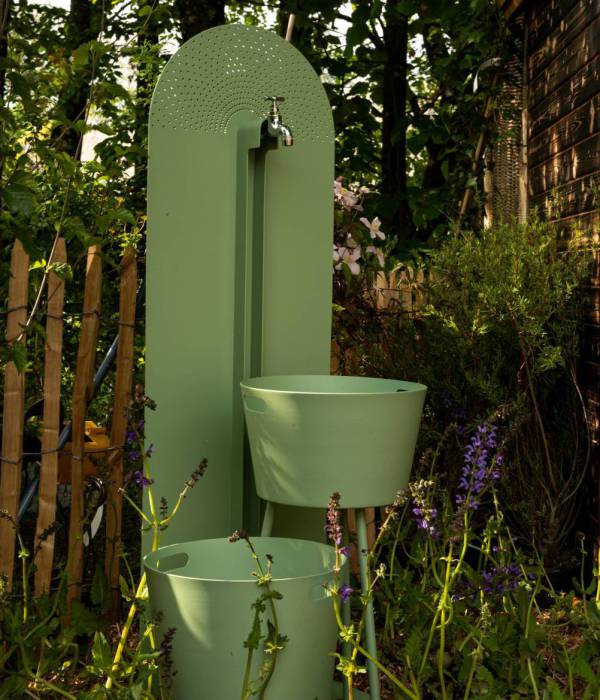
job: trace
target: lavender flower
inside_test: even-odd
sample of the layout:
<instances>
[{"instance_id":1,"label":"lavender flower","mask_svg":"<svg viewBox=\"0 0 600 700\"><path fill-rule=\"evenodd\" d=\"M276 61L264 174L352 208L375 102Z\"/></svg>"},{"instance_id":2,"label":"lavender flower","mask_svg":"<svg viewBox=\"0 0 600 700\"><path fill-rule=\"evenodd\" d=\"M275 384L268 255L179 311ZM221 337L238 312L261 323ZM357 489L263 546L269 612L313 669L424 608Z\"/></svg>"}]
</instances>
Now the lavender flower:
<instances>
[{"instance_id":1,"label":"lavender flower","mask_svg":"<svg viewBox=\"0 0 600 700\"><path fill-rule=\"evenodd\" d=\"M347 602L354 592L354 589L348 585L347 584L343 584L340 589L339 592L340 597L342 598L343 602Z\"/></svg>"},{"instance_id":2,"label":"lavender flower","mask_svg":"<svg viewBox=\"0 0 600 700\"><path fill-rule=\"evenodd\" d=\"M205 457L192 473L189 478L185 483L188 488L193 488L198 481L204 474L208 466L208 461Z\"/></svg>"},{"instance_id":3,"label":"lavender flower","mask_svg":"<svg viewBox=\"0 0 600 700\"><path fill-rule=\"evenodd\" d=\"M340 513L339 509L340 505L340 495L338 492L334 492L329 499L326 520L325 531L329 540L336 546L339 547L342 542L342 529L340 521Z\"/></svg>"},{"instance_id":4,"label":"lavender flower","mask_svg":"<svg viewBox=\"0 0 600 700\"><path fill-rule=\"evenodd\" d=\"M516 589L519 585L521 577L521 570L519 566L514 565L494 567L492 569L482 572L482 590L486 593L504 593L510 590Z\"/></svg>"},{"instance_id":5,"label":"lavender flower","mask_svg":"<svg viewBox=\"0 0 600 700\"><path fill-rule=\"evenodd\" d=\"M134 480L136 484L140 487L144 488L149 486L153 483L152 480L145 476L141 470L136 470L134 473Z\"/></svg>"},{"instance_id":6,"label":"lavender flower","mask_svg":"<svg viewBox=\"0 0 600 700\"><path fill-rule=\"evenodd\" d=\"M428 496L430 488L434 485L434 481L420 480L410 484L409 488L412 498L412 512L416 520L417 527L433 538L436 538L439 534L435 524L434 524L438 514L437 508L430 506Z\"/></svg>"},{"instance_id":7,"label":"lavender flower","mask_svg":"<svg viewBox=\"0 0 600 700\"><path fill-rule=\"evenodd\" d=\"M492 482L500 478L501 473L499 468L503 462L503 457L501 453L495 454L497 447L497 432L495 427L485 423L478 426L476 433L471 439L464 452L464 460L461 477L459 481L459 492L456 497L456 503L460 506L467 506L474 511L479 505L479 497Z\"/></svg>"},{"instance_id":8,"label":"lavender flower","mask_svg":"<svg viewBox=\"0 0 600 700\"><path fill-rule=\"evenodd\" d=\"M168 504L167 499L163 496L161 496L160 501L160 510L161 518L163 519L167 517L168 513Z\"/></svg>"},{"instance_id":9,"label":"lavender flower","mask_svg":"<svg viewBox=\"0 0 600 700\"><path fill-rule=\"evenodd\" d=\"M140 458L140 452L136 450L131 450L128 454L129 459L132 461L138 461Z\"/></svg>"},{"instance_id":10,"label":"lavender flower","mask_svg":"<svg viewBox=\"0 0 600 700\"><path fill-rule=\"evenodd\" d=\"M130 430L126 432L126 440L127 444L131 445L136 439L136 432L132 430Z\"/></svg>"}]
</instances>

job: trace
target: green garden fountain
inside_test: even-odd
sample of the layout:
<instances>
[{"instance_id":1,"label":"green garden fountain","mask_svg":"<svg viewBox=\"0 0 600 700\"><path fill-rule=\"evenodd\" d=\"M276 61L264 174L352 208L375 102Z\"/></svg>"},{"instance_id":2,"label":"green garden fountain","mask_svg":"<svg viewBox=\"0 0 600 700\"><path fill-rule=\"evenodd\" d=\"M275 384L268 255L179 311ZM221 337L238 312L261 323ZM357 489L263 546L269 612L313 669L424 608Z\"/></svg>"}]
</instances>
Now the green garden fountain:
<instances>
[{"instance_id":1,"label":"green garden fountain","mask_svg":"<svg viewBox=\"0 0 600 700\"><path fill-rule=\"evenodd\" d=\"M149 144L146 332L146 382L148 394L158 403L158 412L148 415L147 432L156 446L154 462L165 466L155 476L157 491L172 503L200 457L208 457L210 467L191 511L177 519L165 534L168 542L226 535L243 523L250 532L259 527L259 513L244 445L243 411L239 389L240 379L261 374L309 373L328 374L330 361L332 196L334 144L333 121L327 97L319 79L301 53L274 33L253 27L228 25L203 32L185 44L170 60L159 79L150 109Z\"/></svg>"},{"instance_id":2,"label":"green garden fountain","mask_svg":"<svg viewBox=\"0 0 600 700\"><path fill-rule=\"evenodd\" d=\"M175 685L175 697L232 700L242 641L252 595L238 554L223 554L223 538L242 525L252 534L261 528L260 496L265 503L260 546L276 548L283 563L284 618L309 609L316 622L302 626L297 648L313 681L285 683L283 671L267 691L267 700L331 700L331 680L335 633L333 616L320 612L324 602L321 583L332 576L331 548L317 542L270 537L276 533L323 540L323 510L332 491L341 491L343 508L356 508L362 584L366 586L366 530L363 507L389 504L409 477L425 392L421 385L391 380L330 376L333 123L327 97L317 75L299 52L275 34L253 27L226 25L195 36L170 59L157 84L150 109L146 329L146 387L159 409L147 415L146 434L155 445L154 493L172 504L199 459L207 456L210 468L190 502L165 533L164 547L144 558L152 607L165 613L163 625L180 627L174 643L174 660L185 666ZM369 606L366 630L368 651L376 657L373 614ZM380 698L376 666L368 665L372 700ZM196 666L213 679L205 690L196 686Z\"/></svg>"}]
</instances>

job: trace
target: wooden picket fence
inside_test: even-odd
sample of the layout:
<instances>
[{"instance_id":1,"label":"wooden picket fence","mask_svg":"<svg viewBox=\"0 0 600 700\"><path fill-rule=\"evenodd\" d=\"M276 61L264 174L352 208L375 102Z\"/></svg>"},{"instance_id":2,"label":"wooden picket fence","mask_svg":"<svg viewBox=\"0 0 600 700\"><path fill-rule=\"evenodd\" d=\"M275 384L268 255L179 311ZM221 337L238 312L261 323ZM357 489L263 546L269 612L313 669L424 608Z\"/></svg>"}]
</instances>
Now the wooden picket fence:
<instances>
[{"instance_id":1,"label":"wooden picket fence","mask_svg":"<svg viewBox=\"0 0 600 700\"><path fill-rule=\"evenodd\" d=\"M59 465L58 441L61 428L61 376L63 361L63 309L65 293L65 278L53 271L56 263L67 263L67 249L64 239L58 238L52 250L46 287L43 407L37 520L34 539L35 563L34 591L37 596L50 590L54 565L55 538L53 530L56 519ZM71 403L72 408L70 453L63 451L70 459L71 506L69 523L67 568L69 605L81 596L84 563L85 463L86 415L93 390L101 304L102 274L102 254L100 246L94 245L87 250L85 285L82 318ZM138 275L136 255L132 248L126 248L120 267L120 292L119 325L110 445L105 451L107 459L106 543L105 570L108 582L113 592L112 605L115 610L119 599L119 575L122 511L123 455L133 370L134 329ZM11 362L5 367L2 436L2 452L0 456L0 507L13 519L0 518L0 574L6 577L8 588L12 589L15 572L16 540L23 460L24 411L26 375ZM29 307L29 258L21 243L17 240L12 248L9 290L7 305L6 341L9 346L25 340Z\"/></svg>"},{"instance_id":2,"label":"wooden picket fence","mask_svg":"<svg viewBox=\"0 0 600 700\"><path fill-rule=\"evenodd\" d=\"M61 430L61 377L63 361L63 309L65 294L65 281L62 275L49 271L46 285L43 407L37 520L34 539L35 561L34 592L39 595L50 590L54 566L55 540L53 529L56 520L59 465L58 441ZM100 319L102 284L102 253L99 245L88 248L81 326L71 402L72 407L70 453L64 451L70 458L71 504L69 520L67 569L69 604L80 598L84 574L85 480L85 440L86 420L96 366L96 350ZM138 278L135 252L129 247L124 254L120 268L119 328L112 416L109 447L105 449L107 466L104 570L112 593L112 611L118 609L122 521L123 447L125 440L133 370L134 329ZM2 436L0 460L0 508L8 513L13 522L0 517L0 574L6 577L8 588L12 589L17 555L15 526L18 518L23 460L25 375L11 362L5 367ZM423 301L424 272L403 268L385 275L380 273L373 290L377 309L405 314L417 312ZM25 341L29 309L29 257L18 240L12 248L6 331L7 345ZM58 238L48 263L67 263L67 251L64 239ZM370 539L375 537L376 510L372 508L367 515ZM334 348L331 371L336 369ZM350 512L350 528L354 515Z\"/></svg>"}]
</instances>

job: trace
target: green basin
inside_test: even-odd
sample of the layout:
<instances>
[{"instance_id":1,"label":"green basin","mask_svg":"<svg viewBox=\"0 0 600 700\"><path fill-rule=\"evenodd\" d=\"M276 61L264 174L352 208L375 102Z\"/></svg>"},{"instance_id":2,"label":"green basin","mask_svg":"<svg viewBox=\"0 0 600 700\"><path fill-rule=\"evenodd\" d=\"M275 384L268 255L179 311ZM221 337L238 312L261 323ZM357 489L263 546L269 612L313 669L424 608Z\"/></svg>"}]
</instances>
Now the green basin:
<instances>
[{"instance_id":1,"label":"green basin","mask_svg":"<svg viewBox=\"0 0 600 700\"><path fill-rule=\"evenodd\" d=\"M288 375L252 378L241 383L243 401L257 491L260 497L272 502L305 507L324 507L333 491L341 492L341 506L355 508L384 505L392 502L397 491L408 484L426 391L425 385L397 380L357 377L316 375Z\"/></svg>"},{"instance_id":2,"label":"green basin","mask_svg":"<svg viewBox=\"0 0 600 700\"><path fill-rule=\"evenodd\" d=\"M169 545L145 556L144 566L148 579L149 600L152 613L159 618L157 637L160 642L169 629L176 628L171 651L174 668L170 698L174 700L236 700L240 698L247 656L244 643L251 629L254 615L253 604L262 592L251 572L258 569L245 542L233 544L222 538ZM323 584L331 586L334 580L335 552L331 546L303 540L255 537L252 542L264 565L266 554L273 556L273 586L283 597L275 603L281 633L289 637L266 692L265 700L331 700L337 632L333 605ZM254 654L251 677L255 679L265 658L263 643L258 653ZM263 616L263 632L271 616L268 604Z\"/></svg>"}]
</instances>

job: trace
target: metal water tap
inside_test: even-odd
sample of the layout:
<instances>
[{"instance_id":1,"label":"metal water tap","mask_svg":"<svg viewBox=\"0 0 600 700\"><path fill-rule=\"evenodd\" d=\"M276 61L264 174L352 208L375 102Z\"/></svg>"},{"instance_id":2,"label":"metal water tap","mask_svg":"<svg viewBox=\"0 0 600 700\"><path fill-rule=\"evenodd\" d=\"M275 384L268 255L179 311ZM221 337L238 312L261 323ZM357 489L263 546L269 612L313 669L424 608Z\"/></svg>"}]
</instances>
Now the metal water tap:
<instances>
[{"instance_id":1,"label":"metal water tap","mask_svg":"<svg viewBox=\"0 0 600 700\"><path fill-rule=\"evenodd\" d=\"M267 130L269 135L275 138L281 137L282 145L288 147L293 146L294 142L293 134L290 128L283 123L281 119L281 115L279 109L279 103L285 101L283 96L265 96L265 99L271 103L271 107L267 119Z\"/></svg>"}]
</instances>

